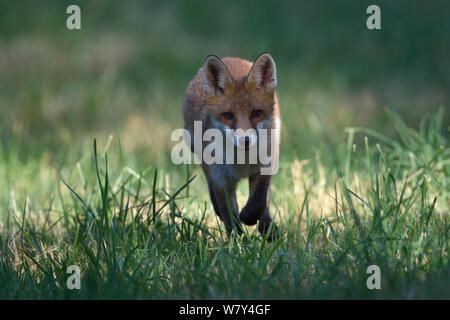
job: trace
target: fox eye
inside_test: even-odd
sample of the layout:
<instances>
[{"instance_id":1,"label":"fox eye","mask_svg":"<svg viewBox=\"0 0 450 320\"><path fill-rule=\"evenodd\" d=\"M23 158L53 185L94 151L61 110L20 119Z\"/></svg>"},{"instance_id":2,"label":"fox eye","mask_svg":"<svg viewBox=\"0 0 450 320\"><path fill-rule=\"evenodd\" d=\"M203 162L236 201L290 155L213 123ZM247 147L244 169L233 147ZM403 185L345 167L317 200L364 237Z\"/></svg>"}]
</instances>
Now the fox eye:
<instances>
[{"instance_id":1,"label":"fox eye","mask_svg":"<svg viewBox=\"0 0 450 320\"><path fill-rule=\"evenodd\" d=\"M225 119L228 120L232 120L234 117L233 113L229 112L226 112L222 114Z\"/></svg>"},{"instance_id":2,"label":"fox eye","mask_svg":"<svg viewBox=\"0 0 450 320\"><path fill-rule=\"evenodd\" d=\"M253 110L251 113L251 117L253 118L257 118L261 116L262 112L261 110L257 109Z\"/></svg>"}]
</instances>

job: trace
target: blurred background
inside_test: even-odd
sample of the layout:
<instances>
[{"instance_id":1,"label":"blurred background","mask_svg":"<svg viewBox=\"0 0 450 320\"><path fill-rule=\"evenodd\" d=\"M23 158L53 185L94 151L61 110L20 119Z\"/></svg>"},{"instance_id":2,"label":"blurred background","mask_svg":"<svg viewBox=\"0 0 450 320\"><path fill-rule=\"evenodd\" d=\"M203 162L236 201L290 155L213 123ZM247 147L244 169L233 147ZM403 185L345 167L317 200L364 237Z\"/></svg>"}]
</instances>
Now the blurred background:
<instances>
[{"instance_id":1,"label":"blurred background","mask_svg":"<svg viewBox=\"0 0 450 320\"><path fill-rule=\"evenodd\" d=\"M366 126L392 137L395 133L387 119L385 108L396 111L407 124L417 128L429 114L441 107L448 110L450 81L450 1L375 1L381 8L381 30L366 29L366 8L374 1L176 1L97 1L1 1L0 9L0 147L4 156L14 151L14 162L27 163L31 157L39 159L38 168L46 163L58 170L66 165L73 166L95 137L104 144L111 134L120 138L121 147L141 168L149 165L170 166L171 130L183 126L181 108L184 92L188 83L209 54L241 57L253 61L261 52L270 51L277 62L283 131L282 160L312 158L318 150L328 150L329 146L343 144L346 140L345 128L349 126ZM68 30L66 26L66 9L72 3L81 7L81 30ZM445 112L444 120L447 129L449 112Z\"/></svg>"},{"instance_id":2,"label":"blurred background","mask_svg":"<svg viewBox=\"0 0 450 320\"><path fill-rule=\"evenodd\" d=\"M0 296L10 298L83 297L186 298L379 297L365 288L367 266L375 262L384 272L382 297L390 298L448 298L448 225L450 172L448 143L450 124L450 0L267 1L222 1L0 0L0 278ZM205 180L198 165L178 166L171 162L171 131L183 127L182 103L186 87L209 54L255 59L262 52L271 52L277 64L282 127L280 168L271 185L271 211L279 227L286 229L286 241L266 251L257 241L243 251L233 251L218 244L220 224L212 209ZM84 265L88 268L81 296L60 291L67 275L65 265ZM366 8L375 3L381 8L381 30L368 30ZM81 30L66 29L67 8L76 3L81 9ZM241 209L249 195L245 180L238 187L237 197ZM181 192L177 192L193 174L198 176ZM213 234L204 246L205 224ZM93 139L98 147L93 157Z\"/></svg>"}]
</instances>

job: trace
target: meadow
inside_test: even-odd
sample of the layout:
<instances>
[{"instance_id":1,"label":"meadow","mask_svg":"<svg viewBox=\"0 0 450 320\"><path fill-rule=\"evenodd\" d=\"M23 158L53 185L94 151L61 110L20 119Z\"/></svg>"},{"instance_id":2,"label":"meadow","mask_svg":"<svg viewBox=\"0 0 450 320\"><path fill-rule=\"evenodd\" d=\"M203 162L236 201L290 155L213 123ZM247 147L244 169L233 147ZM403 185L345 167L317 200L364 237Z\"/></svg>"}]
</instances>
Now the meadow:
<instances>
[{"instance_id":1,"label":"meadow","mask_svg":"<svg viewBox=\"0 0 450 320\"><path fill-rule=\"evenodd\" d=\"M365 26L367 2L352 3L266 2L137 2L81 1L82 30L68 31L65 25L67 1L20 2L0 3L0 299L424 299L450 299L449 237L450 159L449 137L450 121L450 31L448 2L378 1L382 11L382 31L369 31ZM246 238L227 237L209 202L206 182L198 165L174 165L171 160L171 131L183 127L181 107L185 88L208 54L236 56L252 60L265 51L271 52L277 64L282 127L280 169L272 182L271 211L283 237L269 244L253 227L245 228ZM369 290L366 285L368 266L377 264L381 271L381 290ZM67 289L68 266L78 265L81 272L81 290ZM249 190L245 180L238 187L239 206L243 207Z\"/></svg>"}]
</instances>

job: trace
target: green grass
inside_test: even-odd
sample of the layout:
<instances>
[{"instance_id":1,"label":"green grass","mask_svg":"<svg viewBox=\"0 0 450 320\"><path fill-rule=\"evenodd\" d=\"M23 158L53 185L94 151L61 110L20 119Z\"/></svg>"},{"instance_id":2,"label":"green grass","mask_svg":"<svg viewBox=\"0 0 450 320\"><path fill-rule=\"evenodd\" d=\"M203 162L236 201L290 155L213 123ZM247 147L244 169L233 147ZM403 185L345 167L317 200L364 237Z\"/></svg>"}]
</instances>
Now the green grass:
<instances>
[{"instance_id":1,"label":"green grass","mask_svg":"<svg viewBox=\"0 0 450 320\"><path fill-rule=\"evenodd\" d=\"M178 3L138 1L129 2L81 1L82 31L68 31L65 26L65 9L72 1L15 1L0 3L0 299L97 298L450 298L449 243L449 213L450 153L449 144L450 30L448 1L378 1L382 11L382 31L368 31L365 25L367 1L324 3L305 1L256 1L234 2L182 1ZM280 170L273 179L271 211L284 236L269 245L251 228L245 228L248 240L227 238L211 206L204 177L199 166L175 166L171 161L171 131L183 126L181 106L186 86L208 54L253 59L266 50L273 53L277 66L282 124ZM381 267L381 290L368 291L366 268L373 264ZM81 290L67 290L67 266L75 264L81 268ZM249 193L245 180L238 186L237 199L242 209Z\"/></svg>"},{"instance_id":2,"label":"green grass","mask_svg":"<svg viewBox=\"0 0 450 320\"><path fill-rule=\"evenodd\" d=\"M110 144L100 152L95 140L91 156L83 158L72 174L60 173L52 182L58 186L39 206L28 198L18 200L12 192L9 201L2 200L2 221L0 273L0 298L264 298L450 298L448 287L450 272L448 261L449 244L448 189L450 150L442 129L442 109L417 132L407 126L394 114L389 114L401 139L394 140L363 128L348 128L348 144L341 158L336 158L335 175L324 182L314 177L315 170L327 170L317 163L315 168L305 165L300 176L290 175L288 164L293 171L300 168L286 163L274 180L273 213L283 233L282 239L269 244L251 228L246 229L248 241L233 237L228 241L208 202L200 202L188 186L201 177L193 176L176 186L169 186L169 174L152 167L143 170L127 167L127 154L109 158L108 154L120 154L121 149ZM382 289L371 291L366 288L366 268L373 264L379 265L382 275ZM67 267L74 264L81 268L82 290L66 289ZM369 135L364 151L354 147L352 138L362 132ZM8 170L16 163L3 153L2 160ZM300 190L289 188L292 181L300 185ZM380 142L374 145L368 142L375 138ZM317 201L324 205L318 213Z\"/></svg>"}]
</instances>

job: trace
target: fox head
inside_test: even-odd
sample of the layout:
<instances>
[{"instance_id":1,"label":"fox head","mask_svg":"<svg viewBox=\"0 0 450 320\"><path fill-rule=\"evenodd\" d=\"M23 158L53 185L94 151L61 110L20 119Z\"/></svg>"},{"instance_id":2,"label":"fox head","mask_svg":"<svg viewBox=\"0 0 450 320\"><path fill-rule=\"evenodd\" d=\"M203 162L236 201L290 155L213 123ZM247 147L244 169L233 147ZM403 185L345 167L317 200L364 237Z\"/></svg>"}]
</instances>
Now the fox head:
<instances>
[{"instance_id":1,"label":"fox head","mask_svg":"<svg viewBox=\"0 0 450 320\"><path fill-rule=\"evenodd\" d=\"M223 131L227 137L232 139L235 146L247 150L257 144L260 129L271 129L273 120L278 115L274 115L275 109L277 80L276 65L272 57L268 52L259 56L254 63L238 58L226 58L222 60L213 55L208 56L203 67L203 89L205 93L208 113L213 126ZM228 133L232 130L226 129L233 129L234 133L231 137Z\"/></svg>"}]
</instances>

